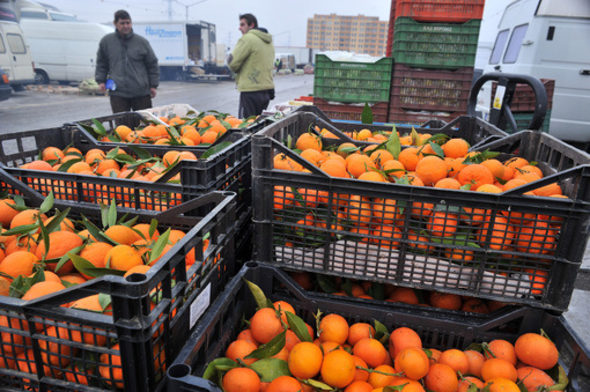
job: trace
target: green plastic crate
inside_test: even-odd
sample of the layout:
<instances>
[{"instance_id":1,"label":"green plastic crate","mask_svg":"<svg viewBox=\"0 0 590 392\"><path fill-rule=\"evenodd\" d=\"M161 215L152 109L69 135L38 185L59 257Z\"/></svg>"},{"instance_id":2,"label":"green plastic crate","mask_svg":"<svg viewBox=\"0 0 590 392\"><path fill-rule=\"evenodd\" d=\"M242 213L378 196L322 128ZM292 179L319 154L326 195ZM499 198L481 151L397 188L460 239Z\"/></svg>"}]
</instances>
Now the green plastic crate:
<instances>
[{"instance_id":1,"label":"green plastic crate","mask_svg":"<svg viewBox=\"0 0 590 392\"><path fill-rule=\"evenodd\" d=\"M318 54L315 59L314 96L325 100L349 103L365 103L388 102L390 93L393 59L389 57L383 58L374 63L368 63L344 61L333 61L325 55Z\"/></svg>"},{"instance_id":2,"label":"green plastic crate","mask_svg":"<svg viewBox=\"0 0 590 392\"><path fill-rule=\"evenodd\" d=\"M534 112L516 112L518 113L513 113L518 129L517 131L526 130L531 121L533 117ZM547 110L545 118L540 131L547 133L549 132L550 121L551 115L551 110ZM516 131L507 126L506 132L511 133L517 132Z\"/></svg>"},{"instance_id":3,"label":"green plastic crate","mask_svg":"<svg viewBox=\"0 0 590 392\"><path fill-rule=\"evenodd\" d=\"M405 17L399 17L395 23L395 31L393 49L393 56L396 62L414 67L452 69L462 67L473 67L475 62L481 20L471 20L462 24L439 23L421 23Z\"/></svg>"}]
</instances>

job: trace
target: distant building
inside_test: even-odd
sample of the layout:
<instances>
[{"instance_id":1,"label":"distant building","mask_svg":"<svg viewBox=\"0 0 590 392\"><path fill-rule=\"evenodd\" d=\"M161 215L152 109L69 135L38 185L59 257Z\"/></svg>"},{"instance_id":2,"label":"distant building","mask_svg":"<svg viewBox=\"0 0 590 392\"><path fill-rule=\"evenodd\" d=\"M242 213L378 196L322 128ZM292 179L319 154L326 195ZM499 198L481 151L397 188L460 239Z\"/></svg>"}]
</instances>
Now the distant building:
<instances>
[{"instance_id":1,"label":"distant building","mask_svg":"<svg viewBox=\"0 0 590 392\"><path fill-rule=\"evenodd\" d=\"M307 31L307 47L319 50L340 50L368 54L374 56L384 56L386 51L388 25L388 21L380 21L378 17L368 17L363 15L351 16L342 16L334 14L326 15L319 15L315 14L312 18L308 18Z\"/></svg>"}]
</instances>

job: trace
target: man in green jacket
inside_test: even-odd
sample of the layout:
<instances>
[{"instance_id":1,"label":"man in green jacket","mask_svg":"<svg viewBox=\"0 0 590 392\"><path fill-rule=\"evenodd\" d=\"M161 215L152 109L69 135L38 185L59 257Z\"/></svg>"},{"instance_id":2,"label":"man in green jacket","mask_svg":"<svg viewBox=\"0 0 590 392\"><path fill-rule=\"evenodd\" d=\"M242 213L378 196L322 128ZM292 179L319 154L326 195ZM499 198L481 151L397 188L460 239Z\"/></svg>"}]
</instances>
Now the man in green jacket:
<instances>
[{"instance_id":1,"label":"man in green jacket","mask_svg":"<svg viewBox=\"0 0 590 392\"><path fill-rule=\"evenodd\" d=\"M108 34L101 39L97 55L95 77L101 91L110 90L110 101L113 113L134 110L139 110L152 107L152 100L156 95L156 89L159 83L159 70L158 61L148 41L144 38L133 33L131 19L129 13L123 9L115 12L114 18L115 32Z\"/></svg>"},{"instance_id":2,"label":"man in green jacket","mask_svg":"<svg viewBox=\"0 0 590 392\"><path fill-rule=\"evenodd\" d=\"M256 17L251 14L242 14L240 18L240 30L243 35L239 40L228 60L228 64L231 70L236 73L237 88L240 92L239 117L244 118L261 114L263 110L267 108L269 101L274 98L273 68L274 58L274 48L272 44L272 36L263 28L259 28Z\"/></svg>"}]
</instances>

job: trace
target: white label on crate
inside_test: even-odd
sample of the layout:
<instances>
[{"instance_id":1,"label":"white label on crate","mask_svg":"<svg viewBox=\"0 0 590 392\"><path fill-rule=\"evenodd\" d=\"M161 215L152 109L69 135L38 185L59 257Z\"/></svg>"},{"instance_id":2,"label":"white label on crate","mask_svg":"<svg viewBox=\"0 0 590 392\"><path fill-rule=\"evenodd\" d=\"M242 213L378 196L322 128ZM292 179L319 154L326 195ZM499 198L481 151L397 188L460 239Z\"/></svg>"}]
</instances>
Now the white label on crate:
<instances>
[{"instance_id":1,"label":"white label on crate","mask_svg":"<svg viewBox=\"0 0 590 392\"><path fill-rule=\"evenodd\" d=\"M495 95L493 102L493 108L496 109L500 110L502 106L502 104L506 89L506 87L501 85L497 87Z\"/></svg>"},{"instance_id":2,"label":"white label on crate","mask_svg":"<svg viewBox=\"0 0 590 392\"><path fill-rule=\"evenodd\" d=\"M209 307L211 299L211 283L209 283L191 304L190 307L190 329L192 329L196 323L208 307Z\"/></svg>"}]
</instances>

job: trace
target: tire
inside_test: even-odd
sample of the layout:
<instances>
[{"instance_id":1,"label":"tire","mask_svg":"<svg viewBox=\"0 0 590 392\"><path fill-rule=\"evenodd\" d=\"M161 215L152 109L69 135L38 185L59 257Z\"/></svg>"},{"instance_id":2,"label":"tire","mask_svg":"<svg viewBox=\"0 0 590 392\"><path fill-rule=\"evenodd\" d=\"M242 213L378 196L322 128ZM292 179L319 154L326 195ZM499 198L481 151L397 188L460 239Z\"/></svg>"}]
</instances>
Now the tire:
<instances>
[{"instance_id":1,"label":"tire","mask_svg":"<svg viewBox=\"0 0 590 392\"><path fill-rule=\"evenodd\" d=\"M50 80L46 72L42 70L35 70L35 84L49 84Z\"/></svg>"}]
</instances>

